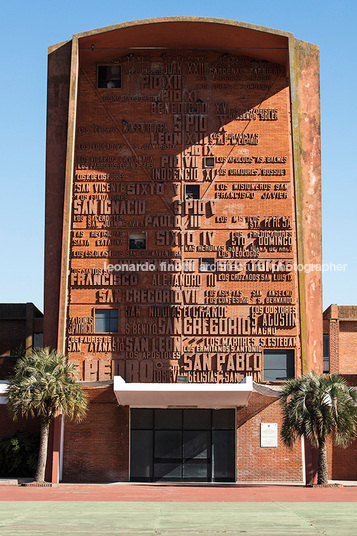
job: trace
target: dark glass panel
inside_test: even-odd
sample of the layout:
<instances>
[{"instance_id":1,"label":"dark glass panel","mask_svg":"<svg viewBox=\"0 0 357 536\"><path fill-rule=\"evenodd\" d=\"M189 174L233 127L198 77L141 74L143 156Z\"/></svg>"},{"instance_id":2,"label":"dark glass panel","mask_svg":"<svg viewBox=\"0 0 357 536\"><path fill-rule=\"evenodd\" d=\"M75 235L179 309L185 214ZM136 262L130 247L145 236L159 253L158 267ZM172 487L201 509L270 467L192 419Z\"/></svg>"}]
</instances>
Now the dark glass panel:
<instances>
[{"instance_id":1,"label":"dark glass panel","mask_svg":"<svg viewBox=\"0 0 357 536\"><path fill-rule=\"evenodd\" d=\"M152 481L153 453L153 430L132 430L131 435L131 464L130 479L137 481Z\"/></svg>"},{"instance_id":2,"label":"dark glass panel","mask_svg":"<svg viewBox=\"0 0 357 536\"><path fill-rule=\"evenodd\" d=\"M171 430L167 431L155 430L154 451L154 458L165 458L182 459L182 432L177 430Z\"/></svg>"},{"instance_id":3,"label":"dark glass panel","mask_svg":"<svg viewBox=\"0 0 357 536\"><path fill-rule=\"evenodd\" d=\"M213 480L215 481L235 481L235 431L225 431L221 430L212 432L212 436Z\"/></svg>"},{"instance_id":4,"label":"dark glass panel","mask_svg":"<svg viewBox=\"0 0 357 536\"><path fill-rule=\"evenodd\" d=\"M183 469L183 477L187 480L192 480L196 479L202 481L206 481L206 482L210 480L210 470L209 472L210 465L206 463L184 462Z\"/></svg>"},{"instance_id":5,"label":"dark glass panel","mask_svg":"<svg viewBox=\"0 0 357 536\"><path fill-rule=\"evenodd\" d=\"M211 427L211 410L196 410L188 409L183 411L183 429L188 430L200 430L204 429L209 430Z\"/></svg>"},{"instance_id":6,"label":"dark glass panel","mask_svg":"<svg viewBox=\"0 0 357 536\"><path fill-rule=\"evenodd\" d=\"M186 185L186 200L193 199L199 199L200 197L200 185Z\"/></svg>"},{"instance_id":7,"label":"dark glass panel","mask_svg":"<svg viewBox=\"0 0 357 536\"><path fill-rule=\"evenodd\" d=\"M209 431L184 431L183 434L184 445L183 446L183 458L202 459L207 459L210 455L210 435L211 435Z\"/></svg>"},{"instance_id":8,"label":"dark glass panel","mask_svg":"<svg viewBox=\"0 0 357 536\"><path fill-rule=\"evenodd\" d=\"M154 464L154 480L158 480L177 481L182 480L182 463L174 463L170 462L164 463L159 462Z\"/></svg>"},{"instance_id":9,"label":"dark glass panel","mask_svg":"<svg viewBox=\"0 0 357 536\"><path fill-rule=\"evenodd\" d=\"M95 332L99 333L118 332L118 309L95 309Z\"/></svg>"},{"instance_id":10,"label":"dark glass panel","mask_svg":"<svg viewBox=\"0 0 357 536\"><path fill-rule=\"evenodd\" d=\"M131 429L144 429L151 430L153 427L153 409L131 409Z\"/></svg>"},{"instance_id":11,"label":"dark glass panel","mask_svg":"<svg viewBox=\"0 0 357 536\"><path fill-rule=\"evenodd\" d=\"M230 430L235 430L235 409L222 409L220 410L216 410L212 412L212 428L215 430L223 429Z\"/></svg>"},{"instance_id":12,"label":"dark glass panel","mask_svg":"<svg viewBox=\"0 0 357 536\"><path fill-rule=\"evenodd\" d=\"M266 381L285 380L294 377L294 350L266 350L264 353L264 380Z\"/></svg>"},{"instance_id":13,"label":"dark glass panel","mask_svg":"<svg viewBox=\"0 0 357 536\"><path fill-rule=\"evenodd\" d=\"M159 409L155 411L155 429L182 430L182 409Z\"/></svg>"},{"instance_id":14,"label":"dark glass panel","mask_svg":"<svg viewBox=\"0 0 357 536\"><path fill-rule=\"evenodd\" d=\"M194 481L198 482L211 481L234 481L235 475L235 413L233 409L214 410L146 409L132 409L131 414L131 480L138 481Z\"/></svg>"}]
</instances>

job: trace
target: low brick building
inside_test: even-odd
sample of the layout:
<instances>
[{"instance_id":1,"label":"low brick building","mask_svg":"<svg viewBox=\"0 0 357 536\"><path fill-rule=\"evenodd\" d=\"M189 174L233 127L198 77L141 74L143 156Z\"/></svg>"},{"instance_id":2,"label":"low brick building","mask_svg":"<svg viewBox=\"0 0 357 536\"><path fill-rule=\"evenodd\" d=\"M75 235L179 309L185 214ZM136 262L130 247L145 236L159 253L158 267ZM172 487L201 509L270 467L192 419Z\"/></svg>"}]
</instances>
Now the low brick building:
<instances>
[{"instance_id":1,"label":"low brick building","mask_svg":"<svg viewBox=\"0 0 357 536\"><path fill-rule=\"evenodd\" d=\"M357 306L344 306L332 304L324 311L323 318L324 346L324 356L326 364L326 372L341 374L349 377L357 375Z\"/></svg>"},{"instance_id":2,"label":"low brick building","mask_svg":"<svg viewBox=\"0 0 357 536\"><path fill-rule=\"evenodd\" d=\"M6 386L6 380L13 371L14 366L18 357L31 353L34 347L43 347L43 313L32 303L6 303L0 305L0 436L2 437L10 435L18 430L27 429L31 431L39 431L38 420L21 420L13 421L9 416L6 405L6 399L3 392Z\"/></svg>"},{"instance_id":3,"label":"low brick building","mask_svg":"<svg viewBox=\"0 0 357 536\"><path fill-rule=\"evenodd\" d=\"M349 385L353 386L357 386L357 306L351 306L332 304L323 312L323 346L324 372L332 374L339 374L345 377ZM357 480L357 441L354 441L351 446L346 449L337 448L330 445L329 450L329 476L331 479L348 480Z\"/></svg>"},{"instance_id":4,"label":"low brick building","mask_svg":"<svg viewBox=\"0 0 357 536\"><path fill-rule=\"evenodd\" d=\"M43 315L39 309L32 303L7 303L5 304L0 304L0 379L4 380L12 372L14 364L19 356L31 353L34 347L43 347Z\"/></svg>"}]
</instances>

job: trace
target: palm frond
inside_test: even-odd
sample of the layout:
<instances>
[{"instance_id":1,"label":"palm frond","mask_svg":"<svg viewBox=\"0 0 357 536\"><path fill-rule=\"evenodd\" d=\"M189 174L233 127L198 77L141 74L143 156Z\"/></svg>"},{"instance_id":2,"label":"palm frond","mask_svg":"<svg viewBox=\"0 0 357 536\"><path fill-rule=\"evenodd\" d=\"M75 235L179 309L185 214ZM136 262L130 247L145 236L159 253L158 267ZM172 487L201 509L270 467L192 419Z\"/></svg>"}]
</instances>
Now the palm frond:
<instances>
[{"instance_id":1,"label":"palm frond","mask_svg":"<svg viewBox=\"0 0 357 536\"><path fill-rule=\"evenodd\" d=\"M337 375L318 375L314 373L309 373L305 376L288 381L283 388L281 399L283 414L283 424L281 432L281 436L285 444L290 445L295 441L298 436L304 435L318 448L325 443L327 436L333 432L335 443L341 446L346 446L356 437L356 421L357 411L356 402L357 396L355 391L347 386L345 379Z\"/></svg>"},{"instance_id":2,"label":"palm frond","mask_svg":"<svg viewBox=\"0 0 357 536\"><path fill-rule=\"evenodd\" d=\"M66 414L69 418L79 420L83 419L86 412L87 402L85 394L75 379L75 370L72 364L68 363L67 357L48 348L34 350L29 356L25 356L17 361L13 375L9 380L9 386L7 392L9 409L14 418L22 417L27 418L40 417L43 422L50 422L60 412Z\"/></svg>"}]
</instances>

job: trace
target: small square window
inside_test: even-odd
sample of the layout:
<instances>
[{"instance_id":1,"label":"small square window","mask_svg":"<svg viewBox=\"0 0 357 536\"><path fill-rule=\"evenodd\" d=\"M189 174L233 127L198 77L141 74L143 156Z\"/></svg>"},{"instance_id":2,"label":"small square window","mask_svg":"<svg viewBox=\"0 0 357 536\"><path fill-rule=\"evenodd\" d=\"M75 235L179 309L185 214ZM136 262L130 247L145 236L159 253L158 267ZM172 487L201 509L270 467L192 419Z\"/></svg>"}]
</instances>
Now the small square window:
<instances>
[{"instance_id":1,"label":"small square window","mask_svg":"<svg viewBox=\"0 0 357 536\"><path fill-rule=\"evenodd\" d=\"M214 162L215 164L214 157L206 157L205 160L205 167L214 167Z\"/></svg>"},{"instance_id":2,"label":"small square window","mask_svg":"<svg viewBox=\"0 0 357 536\"><path fill-rule=\"evenodd\" d=\"M200 262L200 271L203 272L210 272L215 271L216 266L215 265L215 258L202 258Z\"/></svg>"},{"instance_id":3,"label":"small square window","mask_svg":"<svg viewBox=\"0 0 357 536\"><path fill-rule=\"evenodd\" d=\"M118 309L95 309L95 333L109 333L113 332L118 333Z\"/></svg>"},{"instance_id":4,"label":"small square window","mask_svg":"<svg viewBox=\"0 0 357 536\"><path fill-rule=\"evenodd\" d=\"M199 199L200 197L200 185L186 185L186 197L185 195L186 200L195 199Z\"/></svg>"},{"instance_id":5,"label":"small square window","mask_svg":"<svg viewBox=\"0 0 357 536\"><path fill-rule=\"evenodd\" d=\"M146 233L130 233L129 236L129 249L131 250L146 249Z\"/></svg>"},{"instance_id":6,"label":"small square window","mask_svg":"<svg viewBox=\"0 0 357 536\"><path fill-rule=\"evenodd\" d=\"M121 68L118 64L113 66L98 66L98 88L108 88L110 89L121 88Z\"/></svg>"},{"instance_id":7,"label":"small square window","mask_svg":"<svg viewBox=\"0 0 357 536\"><path fill-rule=\"evenodd\" d=\"M264 350L264 381L283 381L294 377L294 350Z\"/></svg>"}]
</instances>

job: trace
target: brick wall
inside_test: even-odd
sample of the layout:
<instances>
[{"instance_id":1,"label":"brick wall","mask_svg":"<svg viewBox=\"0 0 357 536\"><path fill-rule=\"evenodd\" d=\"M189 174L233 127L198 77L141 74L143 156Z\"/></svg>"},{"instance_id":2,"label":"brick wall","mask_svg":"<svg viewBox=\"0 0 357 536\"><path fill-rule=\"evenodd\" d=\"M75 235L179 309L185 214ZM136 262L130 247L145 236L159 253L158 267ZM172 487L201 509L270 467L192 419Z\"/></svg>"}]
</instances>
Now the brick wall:
<instances>
[{"instance_id":1,"label":"brick wall","mask_svg":"<svg viewBox=\"0 0 357 536\"><path fill-rule=\"evenodd\" d=\"M302 339L306 344L305 367L318 368L320 316L309 317L320 308L320 274L298 279L297 272L276 274L262 267L263 274L225 274L199 273L198 266L200 258L282 261L298 262L298 235L300 240L299 262L320 261L320 198L318 134L318 55L315 49L313 62L310 44L296 44L295 58L300 58L295 68L301 74L296 98L289 79L288 58L292 37L228 25L162 21L156 25L130 26L73 40L71 88L74 92L77 43L79 48L78 100L56 97L57 81L52 77L57 71L67 75L61 86L68 89L69 43L57 64L50 60L49 79L48 180L46 250L46 323L45 338L59 326L59 347L63 342L81 380L102 382L120 374L128 381L175 382L178 374L187 374L193 382L215 381L234 382L253 372L256 381L262 381L263 349L295 349L295 374L302 373L299 291L307 311ZM117 407L111 388L90 390L91 401L87 419L81 424L65 423L64 479L70 480L124 480L128 477L129 409ZM281 445L268 451L260 447L260 422L281 422L276 403L254 394L248 408L238 408L238 467L240 480L301 480L301 446L287 449ZM163 282L154 274L138 271L135 283L80 282L77 275L103 273L105 265L128 258L132 261L176 259L195 262L199 284ZM208 306L224 305L224 317L230 320L243 319L247 330L201 329L199 313L190 306ZM73 145L74 177L66 176L68 193L62 208L65 138L56 127L58 116L63 130L67 107L70 127L76 113L76 132L69 136L68 149ZM122 85L120 91L97 88L97 65L120 64ZM95 308L119 309L119 333L95 333L94 322ZM185 207L185 188L193 181L200 185L201 209ZM292 116L302 122L298 130L307 129L303 150L292 153ZM173 329L170 316L154 314L150 304L179 306L180 314ZM131 232L147 232L147 252L129 250L129 238ZM146 291L159 291L176 292L175 299L147 298ZM260 119L244 117L241 113L260 108L268 114ZM193 315L197 321L194 329L185 331L180 319ZM153 43L153 50L127 54L127 49ZM229 345L222 336L244 335L240 341L232 342L227 350L215 350ZM116 218L110 203L118 199L125 205ZM125 207L126 201L147 203L143 211ZM157 224L149 218L159 215L168 217L168 224ZM61 268L59 262L62 219L64 224ZM259 139L259 144L246 143L241 134ZM251 58L237 54L245 42ZM297 319L285 321L280 306ZM127 188L132 183L144 184L145 190ZM314 217L313 233L305 224ZM205 364L201 352L212 352ZM143 292L133 299L126 291ZM224 366L218 353L226 351ZM206 370L217 375L207 380ZM222 54L223 41L230 47ZM64 283L70 274L68 293ZM158 44L168 51L154 50ZM57 143L54 157L51 142ZM278 244L282 235L289 241ZM60 271L62 286L58 299ZM162 191L150 190L160 184ZM235 352L244 352L243 361ZM293 101L300 109L290 109ZM248 47L252 40L257 50ZM68 166L72 153L67 151ZM210 165L204 157L212 156Z\"/></svg>"},{"instance_id":2,"label":"brick wall","mask_svg":"<svg viewBox=\"0 0 357 536\"><path fill-rule=\"evenodd\" d=\"M346 375L352 375L357 373L357 306L339 306L333 303L329 308L324 311L324 315L323 332L329 335L329 349L330 373Z\"/></svg>"},{"instance_id":3,"label":"brick wall","mask_svg":"<svg viewBox=\"0 0 357 536\"><path fill-rule=\"evenodd\" d=\"M252 315L259 328L245 331L252 336L239 343L244 347L259 347L261 361L264 348L294 348L296 356L295 370L298 375L302 371L300 351L300 316L298 298L298 280L296 271L286 274L248 274L240 280L231 277L239 274L209 274L198 271L199 259L207 257L217 260L248 259L253 255L247 244L254 244L254 258L297 262L297 244L294 176L290 124L290 92L287 72L279 65L269 64L269 73L253 73L256 62L234 58L251 82L247 95L239 105L242 112L257 107L277 111L277 119L270 121L232 119L227 114L220 118L217 111L221 102L228 109L236 110L236 91L246 91L240 76L233 84L218 74L211 86L191 72L190 55L170 51L171 61L157 52L129 59L125 52L121 56L122 89L116 90L97 89L97 62L118 62L119 57L113 41L121 35L114 32L106 36L106 52L87 54L85 43L81 44L75 147L75 170L72 195L71 238L69 243L70 275L67 303L68 325L66 347L70 360L78 367L78 379L93 381L111 379L115 374L116 360L126 369L121 375L128 381L164 381L162 371L170 381L175 381L175 375L187 372L184 355L209 344L198 328L188 334L182 326L170 331L169 321L162 328L162 319L150 315L149 305L178 305L181 313L189 315L188 306L224 306L225 318L245 319L250 327ZM155 273L138 271L136 284L127 285L102 283L101 279L80 281L80 274L103 271L106 264L118 263L121 259L163 261L194 261L196 276L202 278L199 285L162 282ZM148 86L140 73L157 69L162 73L172 69L171 62L183 74L178 76L183 89L178 92L181 105L185 105L186 92L196 94L195 109L205 121L204 132L197 126L181 125L181 116L174 113L176 102L167 97L167 111L151 104L161 95L158 89ZM124 210L116 227L112 220L102 218L103 206L95 204L93 215L86 212L88 202L99 198L112 203L118 197L145 204L145 215L136 210ZM119 329L117 335L94 333L94 308L113 308L119 311ZM184 208L185 186L200 185L200 195L204 208L198 225L188 218L189 208ZM258 136L259 144L242 147L226 139L216 140L222 121L227 132L247 132ZM169 144L152 142L146 124L154 129L163 123L168 134L182 134L182 140ZM233 59L223 59L220 52L206 52L202 66L207 69L217 65L224 71ZM147 251L128 250L130 232L146 232ZM159 291L179 291L175 299L149 299L143 294L133 299L131 291ZM279 324L276 315L281 304L297 316L292 325ZM287 233L291 241L288 246L264 245L265 238L274 240L274 234ZM206 179L205 154L212 155L216 175L213 181ZM96 341L114 341L107 352L80 335L96 335ZM158 334L165 337L168 345L180 347L178 351L157 350ZM171 168L188 174L175 175L175 180L164 180ZM242 247L235 246L230 234L241 233ZM169 222L160 226L152 220L158 215L166 216ZM158 179L154 172L164 172L159 194L155 193ZM210 371L221 371L213 351ZM155 372L149 376L140 372L141 361L147 368ZM127 189L133 183L145 184L145 189ZM268 94L264 88L268 78L274 89ZM285 218L285 223L263 223L275 218ZM150 350L140 350L140 339L144 339ZM256 381L262 381L261 367L256 367ZM243 190L247 186L264 186L264 190ZM128 349L136 336L137 352ZM143 130L136 128L132 131L125 129L137 124L143 125ZM206 370L196 363L196 376ZM205 233L209 233L211 244L204 244ZM238 381L228 375L223 377L224 382ZM186 245L187 233L192 233L192 243ZM131 370L139 365L139 372L134 378ZM271 316L269 327L263 315ZM168 166L162 156L175 163ZM101 176L101 180L87 180L93 176ZM164 239L161 235L163 228L168 235ZM184 299L181 289L189 292ZM220 336L212 329L211 336ZM134 163L141 157L143 164ZM244 370L236 369L244 377Z\"/></svg>"},{"instance_id":4,"label":"brick wall","mask_svg":"<svg viewBox=\"0 0 357 536\"><path fill-rule=\"evenodd\" d=\"M101 481L127 481L129 477L129 408L117 405L110 387L104 388L89 389L90 401L87 419L81 423L66 422L65 428L63 481L80 481L84 482ZM254 482L271 481L292 481L301 482L303 473L300 440L291 448L285 447L280 439L281 421L281 414L278 400L253 393L248 407L237 408L237 481L250 481ZM260 423L278 423L278 448L260 448Z\"/></svg>"},{"instance_id":5,"label":"brick wall","mask_svg":"<svg viewBox=\"0 0 357 536\"><path fill-rule=\"evenodd\" d=\"M66 419L64 431L64 458L63 481L99 482L110 481L126 481L129 477L128 471L129 463L129 408L117 405L111 386L104 388L94 388L86 390L90 400L88 413L86 419L80 423L71 422Z\"/></svg>"},{"instance_id":6,"label":"brick wall","mask_svg":"<svg viewBox=\"0 0 357 536\"><path fill-rule=\"evenodd\" d=\"M19 419L15 421L12 419L7 409L6 404L0 404L0 437L4 437L10 435L14 433L18 430L22 430L27 429L31 432L39 432L40 428L38 419Z\"/></svg>"},{"instance_id":7,"label":"brick wall","mask_svg":"<svg viewBox=\"0 0 357 536\"><path fill-rule=\"evenodd\" d=\"M273 398L265 397L253 392L247 407L237 408L237 481L294 481L301 482L303 474L300 440L291 448L284 446L280 437L282 418L279 402ZM260 447L260 423L278 423L278 447L264 448Z\"/></svg>"},{"instance_id":8,"label":"brick wall","mask_svg":"<svg viewBox=\"0 0 357 536\"><path fill-rule=\"evenodd\" d=\"M339 332L339 374L354 374L357 370L357 321L340 321L339 324L340 327Z\"/></svg>"},{"instance_id":9,"label":"brick wall","mask_svg":"<svg viewBox=\"0 0 357 536\"><path fill-rule=\"evenodd\" d=\"M329 478L336 480L357 480L357 441L355 440L350 446L345 449L340 448L331 445L328 454L329 474Z\"/></svg>"},{"instance_id":10,"label":"brick wall","mask_svg":"<svg viewBox=\"0 0 357 536\"><path fill-rule=\"evenodd\" d=\"M13 355L15 350L17 350L21 344L22 344L25 349L26 337L26 323L25 319L2 319L0 323L0 355Z\"/></svg>"}]
</instances>

